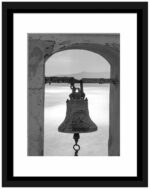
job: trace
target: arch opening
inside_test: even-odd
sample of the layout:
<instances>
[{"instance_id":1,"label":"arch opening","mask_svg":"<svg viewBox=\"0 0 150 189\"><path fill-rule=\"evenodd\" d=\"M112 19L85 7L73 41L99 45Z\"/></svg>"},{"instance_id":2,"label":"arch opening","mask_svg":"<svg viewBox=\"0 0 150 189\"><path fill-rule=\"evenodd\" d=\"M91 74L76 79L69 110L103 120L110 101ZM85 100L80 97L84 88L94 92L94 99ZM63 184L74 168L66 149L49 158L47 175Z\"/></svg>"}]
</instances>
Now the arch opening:
<instances>
[{"instance_id":1,"label":"arch opening","mask_svg":"<svg viewBox=\"0 0 150 189\"><path fill-rule=\"evenodd\" d=\"M66 134L58 132L58 127L62 122L66 115L66 102L71 92L69 84L53 84L53 83L49 86L47 83L45 86L45 90L44 131L44 156L57 156L62 155L68 156L68 155L72 156L74 152L73 153L72 147L74 143L72 134ZM89 105L89 111L91 119L95 122L98 127L98 131L91 133L85 133L81 134L80 138L79 143L81 147L80 156L84 155L87 156L107 156L108 154L109 123L109 92L110 88L109 84L102 85L96 84L84 84L84 91L88 99ZM58 52L54 54L46 61L45 66L45 77L58 76L66 76L73 77L77 79L86 78L110 78L110 65L106 59L98 54L87 50L72 49L70 50L65 50Z\"/></svg>"}]
</instances>

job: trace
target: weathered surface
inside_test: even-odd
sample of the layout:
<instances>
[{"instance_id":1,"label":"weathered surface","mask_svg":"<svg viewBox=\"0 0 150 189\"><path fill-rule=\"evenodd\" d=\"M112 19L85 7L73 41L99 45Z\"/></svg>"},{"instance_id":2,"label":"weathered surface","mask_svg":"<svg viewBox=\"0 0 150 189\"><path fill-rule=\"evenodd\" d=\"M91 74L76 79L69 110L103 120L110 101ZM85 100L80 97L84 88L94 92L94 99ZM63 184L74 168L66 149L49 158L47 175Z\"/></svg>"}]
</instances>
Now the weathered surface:
<instances>
[{"instance_id":1,"label":"weathered surface","mask_svg":"<svg viewBox=\"0 0 150 189\"><path fill-rule=\"evenodd\" d=\"M49 42L45 42L38 40L30 40L30 38L29 37L28 46L29 44L28 49L29 49L28 54L28 155L36 156L43 155L43 151L44 145L43 140L44 142L44 91L45 87L44 76L44 72L45 67L44 64L44 60L46 53L46 46L51 44Z\"/></svg>"},{"instance_id":2,"label":"weathered surface","mask_svg":"<svg viewBox=\"0 0 150 189\"><path fill-rule=\"evenodd\" d=\"M29 43L28 64L28 120L28 155L43 155L44 118L44 91L45 83L44 85L45 69L45 61L51 56L55 53L61 51L69 49L82 49L91 51L98 54L102 56L110 63L111 69L111 78L119 81L120 79L120 42L120 38L118 34L81 34L29 34L29 38L28 45ZM120 89L119 84L110 84L110 116L109 137L108 154L111 156L118 156L120 153L120 93Z\"/></svg>"}]
</instances>

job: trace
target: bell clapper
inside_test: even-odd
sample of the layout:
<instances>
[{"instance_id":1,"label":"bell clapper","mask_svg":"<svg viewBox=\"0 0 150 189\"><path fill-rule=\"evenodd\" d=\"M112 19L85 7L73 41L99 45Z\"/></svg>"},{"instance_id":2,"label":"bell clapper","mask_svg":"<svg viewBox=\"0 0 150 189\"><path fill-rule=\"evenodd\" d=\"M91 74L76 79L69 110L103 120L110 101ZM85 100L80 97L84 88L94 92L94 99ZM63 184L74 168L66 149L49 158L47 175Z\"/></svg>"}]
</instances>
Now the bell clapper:
<instances>
[{"instance_id":1,"label":"bell clapper","mask_svg":"<svg viewBox=\"0 0 150 189\"><path fill-rule=\"evenodd\" d=\"M78 151L80 150L80 146L77 144L80 137L79 133L74 133L73 138L75 140L75 144L74 144L73 148L75 151L75 152L74 156L78 156Z\"/></svg>"}]
</instances>

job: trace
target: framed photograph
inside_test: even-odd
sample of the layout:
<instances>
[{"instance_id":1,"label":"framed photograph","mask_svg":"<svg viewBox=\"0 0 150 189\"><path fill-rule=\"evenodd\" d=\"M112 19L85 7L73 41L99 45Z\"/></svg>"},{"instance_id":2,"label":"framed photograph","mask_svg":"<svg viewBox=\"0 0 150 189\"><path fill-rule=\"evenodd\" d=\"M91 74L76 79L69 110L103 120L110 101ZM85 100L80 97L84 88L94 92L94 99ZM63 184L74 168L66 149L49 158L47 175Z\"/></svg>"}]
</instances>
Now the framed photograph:
<instances>
[{"instance_id":1,"label":"framed photograph","mask_svg":"<svg viewBox=\"0 0 150 189\"><path fill-rule=\"evenodd\" d=\"M4 187L121 187L148 187L148 121L147 110L148 98L147 94L148 88L148 2L3 2L3 30L2 86L3 103L2 140L2 179Z\"/></svg>"}]
</instances>

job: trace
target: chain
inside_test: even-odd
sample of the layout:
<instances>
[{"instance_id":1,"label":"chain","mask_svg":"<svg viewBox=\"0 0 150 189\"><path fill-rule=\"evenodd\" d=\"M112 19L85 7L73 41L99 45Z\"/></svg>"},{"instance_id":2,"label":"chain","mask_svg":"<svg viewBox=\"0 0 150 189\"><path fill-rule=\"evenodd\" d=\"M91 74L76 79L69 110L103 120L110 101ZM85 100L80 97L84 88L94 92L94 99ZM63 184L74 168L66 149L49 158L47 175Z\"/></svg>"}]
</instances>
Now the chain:
<instances>
[{"instance_id":1,"label":"chain","mask_svg":"<svg viewBox=\"0 0 150 189\"><path fill-rule=\"evenodd\" d=\"M73 150L74 148L75 152L74 156L78 156L78 151L80 150L80 146L77 144L79 139L80 138L79 133L74 133L73 139L75 140L75 144L73 146Z\"/></svg>"}]
</instances>

